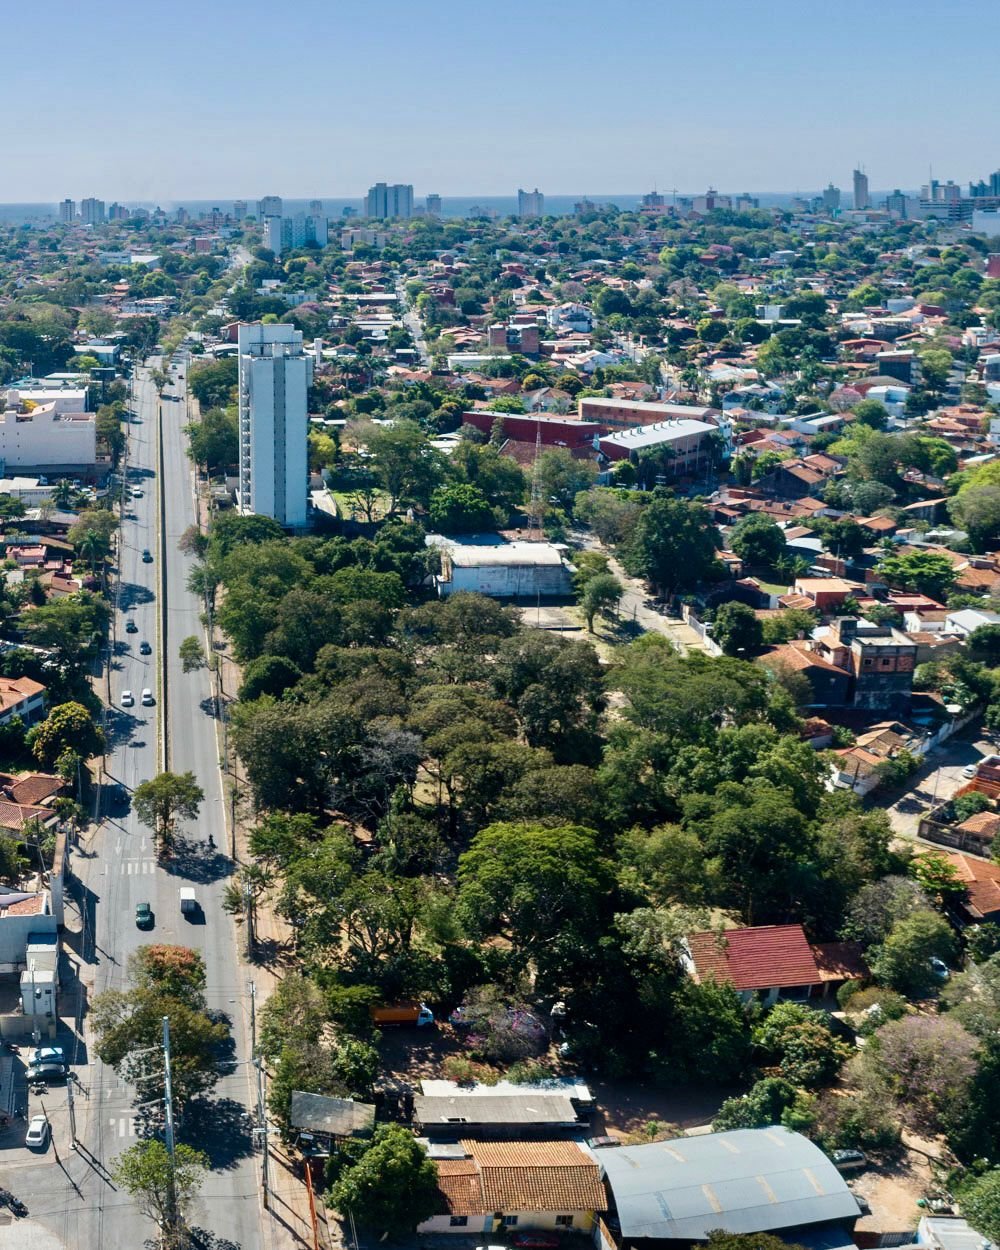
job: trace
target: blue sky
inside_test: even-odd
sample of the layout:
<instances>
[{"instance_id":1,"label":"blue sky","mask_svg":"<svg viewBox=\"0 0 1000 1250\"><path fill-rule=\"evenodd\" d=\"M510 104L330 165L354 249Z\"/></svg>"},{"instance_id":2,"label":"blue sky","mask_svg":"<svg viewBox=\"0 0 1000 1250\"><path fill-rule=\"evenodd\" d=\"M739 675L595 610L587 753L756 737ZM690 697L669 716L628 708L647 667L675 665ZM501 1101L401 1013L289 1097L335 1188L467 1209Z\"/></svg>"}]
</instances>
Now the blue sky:
<instances>
[{"instance_id":1,"label":"blue sky","mask_svg":"<svg viewBox=\"0 0 1000 1250\"><path fill-rule=\"evenodd\" d=\"M795 191L834 182L846 189L856 160L866 165L874 188L913 187L933 173L963 181L1000 167L1000 139L996 138L995 61L1000 39L1000 6L987 0L693 0L499 0L196 0L51 0L43 6L4 4L0 201L37 201L96 194L108 200L283 196L358 196L376 179L414 183L416 195L509 195L520 185L561 193L637 192L652 188Z\"/></svg>"}]
</instances>

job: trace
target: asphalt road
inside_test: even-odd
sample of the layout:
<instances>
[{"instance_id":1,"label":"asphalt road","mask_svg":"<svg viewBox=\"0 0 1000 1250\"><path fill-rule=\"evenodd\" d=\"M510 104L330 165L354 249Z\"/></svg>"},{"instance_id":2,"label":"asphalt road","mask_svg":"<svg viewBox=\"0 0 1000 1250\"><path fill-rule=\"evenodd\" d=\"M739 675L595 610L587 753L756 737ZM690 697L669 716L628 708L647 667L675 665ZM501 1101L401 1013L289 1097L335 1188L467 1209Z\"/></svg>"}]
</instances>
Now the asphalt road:
<instances>
[{"instance_id":1,"label":"asphalt road","mask_svg":"<svg viewBox=\"0 0 1000 1250\"><path fill-rule=\"evenodd\" d=\"M144 370L136 387L136 417L129 427L129 482L143 494L131 501L122 525L121 596L114 627L106 818L85 855L74 855L73 868L87 897L90 926L82 945L89 993L124 987L128 955L147 942L180 943L200 950L206 962L208 1007L230 1017L236 1046L212 1099L204 1108L191 1108L178 1135L207 1152L214 1166L191 1212L190 1223L215 1235L205 1245L250 1250L277 1244L275 1225L261 1223L259 1164L246 1114L251 1096L248 1035L249 987L237 954L235 925L219 904L230 872L211 684L206 670L184 675L178 657L179 641L191 634L204 638L199 602L186 588L192 558L179 551L178 538L196 520L193 475L184 448L185 403L164 399L160 463L158 397ZM40 1158L21 1150L3 1153L0 1181L28 1204L32 1217L20 1226L26 1238L35 1225L67 1247L140 1247L156 1230L125 1193L113 1187L107 1172L115 1157L138 1140L133 1091L84 1047L78 1046L76 1109L79 1150L71 1151L66 1090L54 1087L44 1101L53 1127L53 1146ZM206 796L197 820L179 828L176 850L169 859L157 861L150 832L140 824L128 801L136 784L157 774L163 749L172 772L193 771ZM195 917L181 915L178 890L183 884L195 887L200 908ZM151 933L136 929L135 909L138 902L150 902L156 920ZM139 693L147 687L158 697L156 707L142 707ZM156 666L163 660L165 698L160 701ZM158 520L160 473L165 513L162 531ZM135 694L135 707L121 707L125 689ZM152 645L150 657L138 653L143 639ZM134 618L139 632L125 633L127 619ZM183 395L183 378L167 393ZM161 571L166 611L160 614ZM153 562L143 562L142 549L151 551ZM32 1097L28 1115L41 1109Z\"/></svg>"}]
</instances>

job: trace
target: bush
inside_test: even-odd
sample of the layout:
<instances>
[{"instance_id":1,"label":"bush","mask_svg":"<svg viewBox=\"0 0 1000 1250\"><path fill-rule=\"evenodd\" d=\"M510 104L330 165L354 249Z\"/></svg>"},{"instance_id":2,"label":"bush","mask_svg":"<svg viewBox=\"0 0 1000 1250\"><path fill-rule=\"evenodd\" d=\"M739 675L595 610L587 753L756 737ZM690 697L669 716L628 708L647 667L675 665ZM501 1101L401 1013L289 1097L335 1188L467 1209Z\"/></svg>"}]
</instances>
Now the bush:
<instances>
[{"instance_id":1,"label":"bush","mask_svg":"<svg viewBox=\"0 0 1000 1250\"><path fill-rule=\"evenodd\" d=\"M817 1101L815 1135L825 1150L848 1148L868 1150L888 1150L897 1146L900 1139L900 1130L891 1105L877 1098L867 1095L844 1097L828 1092Z\"/></svg>"}]
</instances>

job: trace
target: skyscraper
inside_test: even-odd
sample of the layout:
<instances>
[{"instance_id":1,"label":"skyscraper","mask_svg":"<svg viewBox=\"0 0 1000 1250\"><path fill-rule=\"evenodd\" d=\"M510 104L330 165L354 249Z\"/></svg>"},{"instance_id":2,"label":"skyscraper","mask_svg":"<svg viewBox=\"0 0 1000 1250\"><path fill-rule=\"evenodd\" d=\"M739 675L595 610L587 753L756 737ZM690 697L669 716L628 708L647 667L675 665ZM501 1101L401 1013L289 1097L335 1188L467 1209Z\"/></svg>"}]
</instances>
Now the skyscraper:
<instances>
[{"instance_id":1,"label":"skyscraper","mask_svg":"<svg viewBox=\"0 0 1000 1250\"><path fill-rule=\"evenodd\" d=\"M261 221L268 216L281 216L283 208L281 196L266 196L257 202L257 220Z\"/></svg>"},{"instance_id":2,"label":"skyscraper","mask_svg":"<svg viewBox=\"0 0 1000 1250\"><path fill-rule=\"evenodd\" d=\"M236 222L242 222L247 214L247 202L242 200L236 200L233 205L233 217Z\"/></svg>"},{"instance_id":3,"label":"skyscraper","mask_svg":"<svg viewBox=\"0 0 1000 1250\"><path fill-rule=\"evenodd\" d=\"M853 172L853 206L855 210L867 210L871 206L868 175L856 168Z\"/></svg>"},{"instance_id":4,"label":"skyscraper","mask_svg":"<svg viewBox=\"0 0 1000 1250\"><path fill-rule=\"evenodd\" d=\"M409 219L413 213L413 188L411 184L387 184L381 181L370 188L365 198L365 216L371 219L390 219L394 218Z\"/></svg>"},{"instance_id":5,"label":"skyscraper","mask_svg":"<svg viewBox=\"0 0 1000 1250\"><path fill-rule=\"evenodd\" d=\"M307 451L308 413L307 397L313 369L313 358L304 354L302 333L288 324L265 325L257 323L238 326L239 379L239 428L240 458L238 504L241 515L267 515L288 528L303 529L307 522L308 464Z\"/></svg>"},{"instance_id":6,"label":"skyscraper","mask_svg":"<svg viewBox=\"0 0 1000 1250\"><path fill-rule=\"evenodd\" d=\"M308 211L310 216L317 217L321 217L323 214L323 204L322 200L314 199L310 201Z\"/></svg>"},{"instance_id":7,"label":"skyscraper","mask_svg":"<svg viewBox=\"0 0 1000 1250\"><path fill-rule=\"evenodd\" d=\"M427 195L426 200L426 211L429 216L440 217L442 210L442 200L440 195L432 193Z\"/></svg>"},{"instance_id":8,"label":"skyscraper","mask_svg":"<svg viewBox=\"0 0 1000 1250\"><path fill-rule=\"evenodd\" d=\"M95 198L89 197L81 201L80 207L82 223L94 225L103 223L105 219L105 202Z\"/></svg>"},{"instance_id":9,"label":"skyscraper","mask_svg":"<svg viewBox=\"0 0 1000 1250\"><path fill-rule=\"evenodd\" d=\"M518 217L523 219L530 218L538 218L544 216L544 196L536 187L533 192L527 192L522 189L518 189Z\"/></svg>"},{"instance_id":10,"label":"skyscraper","mask_svg":"<svg viewBox=\"0 0 1000 1250\"><path fill-rule=\"evenodd\" d=\"M325 247L328 241L328 225L326 217L309 215L300 212L291 217L271 216L265 217L263 223L263 246L273 251L276 257L289 248L299 248L309 244Z\"/></svg>"},{"instance_id":11,"label":"skyscraper","mask_svg":"<svg viewBox=\"0 0 1000 1250\"><path fill-rule=\"evenodd\" d=\"M59 204L59 219L61 223L67 224L71 223L75 220L76 210L76 203L71 199L66 199Z\"/></svg>"},{"instance_id":12,"label":"skyscraper","mask_svg":"<svg viewBox=\"0 0 1000 1250\"><path fill-rule=\"evenodd\" d=\"M835 213L840 209L841 201L841 192L839 188L830 183L822 193L822 205L824 210L829 213Z\"/></svg>"}]
</instances>

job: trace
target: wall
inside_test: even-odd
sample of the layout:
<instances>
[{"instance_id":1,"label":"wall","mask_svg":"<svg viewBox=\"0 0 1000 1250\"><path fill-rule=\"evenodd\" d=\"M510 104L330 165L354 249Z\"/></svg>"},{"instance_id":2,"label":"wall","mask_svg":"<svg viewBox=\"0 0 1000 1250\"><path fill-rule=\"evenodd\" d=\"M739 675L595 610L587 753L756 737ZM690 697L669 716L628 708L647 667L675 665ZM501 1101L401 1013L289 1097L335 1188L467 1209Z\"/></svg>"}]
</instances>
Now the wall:
<instances>
[{"instance_id":1,"label":"wall","mask_svg":"<svg viewBox=\"0 0 1000 1250\"><path fill-rule=\"evenodd\" d=\"M449 1215L436 1215L417 1226L417 1233L454 1234L470 1236L481 1232L488 1235L499 1234L506 1228L510 1231L519 1231L525 1229L566 1230L567 1226L557 1225L556 1219L559 1214L573 1215L572 1229L584 1233L592 1231L595 1222L593 1212L549 1212L511 1211L503 1214L517 1217L516 1225L506 1226L500 1221L494 1220L492 1214L481 1216L469 1216L467 1225L457 1227L451 1226Z\"/></svg>"},{"instance_id":2,"label":"wall","mask_svg":"<svg viewBox=\"0 0 1000 1250\"><path fill-rule=\"evenodd\" d=\"M59 416L47 406L22 417L10 411L0 415L0 457L8 468L47 467L60 465L73 466L93 466L96 462L96 422L94 417L83 414L75 416Z\"/></svg>"},{"instance_id":3,"label":"wall","mask_svg":"<svg viewBox=\"0 0 1000 1250\"><path fill-rule=\"evenodd\" d=\"M528 598L568 595L570 588L569 571L563 566L521 566L455 567L448 562L451 572L451 581L439 580L439 590L442 597L461 591L471 591L491 597L506 598Z\"/></svg>"},{"instance_id":4,"label":"wall","mask_svg":"<svg viewBox=\"0 0 1000 1250\"><path fill-rule=\"evenodd\" d=\"M25 953L29 934L56 934L58 926L56 916L49 914L37 915L7 916L0 920L0 972L12 972L24 967Z\"/></svg>"}]
</instances>

